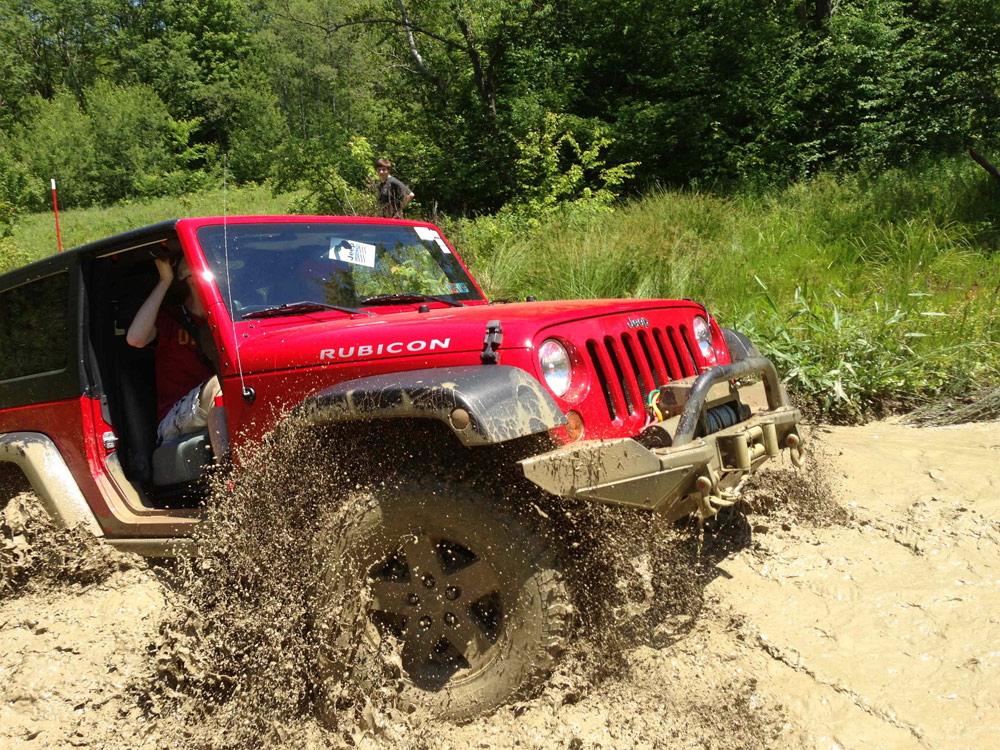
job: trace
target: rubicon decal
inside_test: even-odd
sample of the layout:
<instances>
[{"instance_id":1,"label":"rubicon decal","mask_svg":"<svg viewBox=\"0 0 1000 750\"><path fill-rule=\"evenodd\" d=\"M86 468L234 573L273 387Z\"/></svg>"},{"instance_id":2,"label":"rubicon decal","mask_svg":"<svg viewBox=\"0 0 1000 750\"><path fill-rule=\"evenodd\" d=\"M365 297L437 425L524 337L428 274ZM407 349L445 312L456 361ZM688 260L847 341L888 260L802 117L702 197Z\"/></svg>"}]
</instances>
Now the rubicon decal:
<instances>
[{"instance_id":1,"label":"rubicon decal","mask_svg":"<svg viewBox=\"0 0 1000 750\"><path fill-rule=\"evenodd\" d=\"M405 342L395 342L387 344L350 346L333 349L324 349L320 351L319 361L328 360L336 360L377 356L384 354L418 353L424 351L431 351L450 348L450 338L444 339L416 340Z\"/></svg>"}]
</instances>

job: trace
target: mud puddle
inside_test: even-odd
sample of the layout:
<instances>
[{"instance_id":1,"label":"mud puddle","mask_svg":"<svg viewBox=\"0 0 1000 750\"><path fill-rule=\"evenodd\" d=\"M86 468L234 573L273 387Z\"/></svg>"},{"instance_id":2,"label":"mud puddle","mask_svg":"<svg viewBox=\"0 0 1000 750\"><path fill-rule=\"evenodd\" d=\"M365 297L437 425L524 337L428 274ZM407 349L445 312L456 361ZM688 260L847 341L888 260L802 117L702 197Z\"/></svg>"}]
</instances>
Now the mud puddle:
<instances>
[{"instance_id":1,"label":"mud puddle","mask_svg":"<svg viewBox=\"0 0 1000 750\"><path fill-rule=\"evenodd\" d=\"M238 498L216 522L229 541L199 566L203 589L182 589L183 565L158 571L80 538L64 549L58 533L47 536L24 495L0 526L4 590L0 595L0 746L14 748L87 747L468 747L571 748L670 747L990 747L1000 742L997 684L1000 595L1000 423L932 430L882 423L859 428L820 428L814 434L831 472L792 479L787 466L769 474L754 491L748 515L733 514L710 525L701 551L690 528L635 535L612 517L602 519L619 549L595 570L592 595L611 602L582 613L569 656L540 693L466 725L445 724L393 707L391 678L375 675L365 690L349 695L336 731L325 730L313 718L308 674L312 653L302 636L309 574L295 564L296 523L238 484L227 490ZM264 468L292 501L310 489L301 476Z\"/></svg>"}]
</instances>

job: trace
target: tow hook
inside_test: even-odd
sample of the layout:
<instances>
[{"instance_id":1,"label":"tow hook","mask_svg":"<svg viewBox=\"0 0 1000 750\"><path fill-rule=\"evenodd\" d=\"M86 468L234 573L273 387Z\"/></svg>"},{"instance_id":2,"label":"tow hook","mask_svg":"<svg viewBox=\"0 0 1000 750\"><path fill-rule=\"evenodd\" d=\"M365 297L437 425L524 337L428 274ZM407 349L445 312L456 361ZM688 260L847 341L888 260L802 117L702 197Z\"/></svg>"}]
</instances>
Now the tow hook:
<instances>
[{"instance_id":1,"label":"tow hook","mask_svg":"<svg viewBox=\"0 0 1000 750\"><path fill-rule=\"evenodd\" d=\"M793 465L797 468L801 468L805 462L804 450L800 436L793 432L786 435L785 442L789 449L789 454Z\"/></svg>"},{"instance_id":2,"label":"tow hook","mask_svg":"<svg viewBox=\"0 0 1000 750\"><path fill-rule=\"evenodd\" d=\"M742 480L735 490L718 490L719 476L713 469L706 469L705 473L698 476L695 483L699 517L702 523L718 514L722 508L732 506L739 500L739 490L742 486Z\"/></svg>"},{"instance_id":3,"label":"tow hook","mask_svg":"<svg viewBox=\"0 0 1000 750\"><path fill-rule=\"evenodd\" d=\"M697 544L697 560L701 560L704 545L705 533L705 523L716 516L724 508L734 506L739 500L740 492L747 477L743 477L734 489L718 489L719 476L713 469L706 469L695 481L696 492L692 494L697 506L697 521L698 525Z\"/></svg>"}]
</instances>

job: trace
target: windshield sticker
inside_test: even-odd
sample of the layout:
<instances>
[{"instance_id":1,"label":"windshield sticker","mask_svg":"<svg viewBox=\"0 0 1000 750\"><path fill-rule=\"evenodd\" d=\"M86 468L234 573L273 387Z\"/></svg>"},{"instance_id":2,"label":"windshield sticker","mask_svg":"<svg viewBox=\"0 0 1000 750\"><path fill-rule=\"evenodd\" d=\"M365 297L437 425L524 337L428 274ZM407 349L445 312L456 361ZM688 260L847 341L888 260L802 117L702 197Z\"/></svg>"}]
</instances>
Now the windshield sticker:
<instances>
[{"instance_id":1,"label":"windshield sticker","mask_svg":"<svg viewBox=\"0 0 1000 750\"><path fill-rule=\"evenodd\" d=\"M467 284L459 282L453 282L445 284L447 293L454 294L463 294L468 293L469 289Z\"/></svg>"},{"instance_id":2,"label":"windshield sticker","mask_svg":"<svg viewBox=\"0 0 1000 750\"><path fill-rule=\"evenodd\" d=\"M445 254L451 254L451 251L438 232L430 228L417 226L413 228L418 237L423 241L434 241Z\"/></svg>"},{"instance_id":3,"label":"windshield sticker","mask_svg":"<svg viewBox=\"0 0 1000 750\"><path fill-rule=\"evenodd\" d=\"M437 231L426 227L415 226L413 229L419 238L424 241L433 241L441 238Z\"/></svg>"},{"instance_id":4,"label":"windshield sticker","mask_svg":"<svg viewBox=\"0 0 1000 750\"><path fill-rule=\"evenodd\" d=\"M329 259L341 261L374 269L375 264L376 246L368 244L335 238L331 240Z\"/></svg>"}]
</instances>

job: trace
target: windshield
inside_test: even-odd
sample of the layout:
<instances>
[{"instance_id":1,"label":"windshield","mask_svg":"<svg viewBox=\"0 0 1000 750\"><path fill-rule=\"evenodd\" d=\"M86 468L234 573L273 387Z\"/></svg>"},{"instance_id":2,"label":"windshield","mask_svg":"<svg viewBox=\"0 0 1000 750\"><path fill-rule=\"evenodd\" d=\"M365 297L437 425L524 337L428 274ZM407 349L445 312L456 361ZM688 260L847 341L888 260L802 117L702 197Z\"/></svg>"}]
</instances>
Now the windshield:
<instances>
[{"instance_id":1,"label":"windshield","mask_svg":"<svg viewBox=\"0 0 1000 750\"><path fill-rule=\"evenodd\" d=\"M449 301L469 301L482 299L468 275L437 232L425 227L371 224L305 223L230 224L225 233L222 224L198 228L197 236L231 315L236 321L255 312L308 301L349 308L361 307L367 299L393 295L433 295Z\"/></svg>"}]
</instances>

